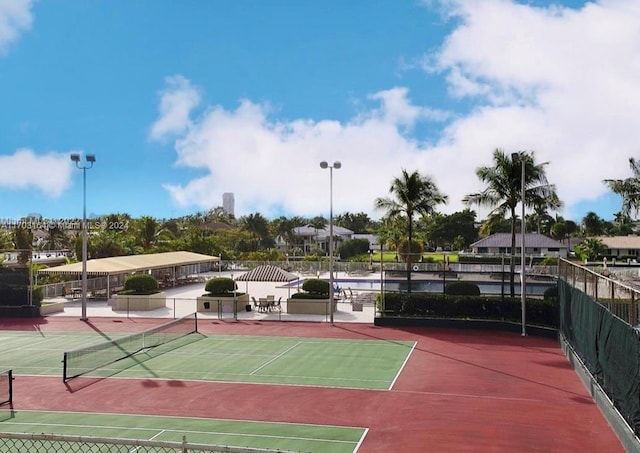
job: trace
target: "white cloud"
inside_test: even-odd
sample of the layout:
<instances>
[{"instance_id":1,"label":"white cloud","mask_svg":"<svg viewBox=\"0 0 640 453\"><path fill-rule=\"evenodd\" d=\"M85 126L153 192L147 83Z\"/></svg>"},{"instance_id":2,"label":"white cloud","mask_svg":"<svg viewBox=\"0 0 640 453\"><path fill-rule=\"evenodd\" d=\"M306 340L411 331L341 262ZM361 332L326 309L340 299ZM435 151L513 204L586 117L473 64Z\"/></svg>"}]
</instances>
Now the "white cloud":
<instances>
[{"instance_id":1,"label":"white cloud","mask_svg":"<svg viewBox=\"0 0 640 453\"><path fill-rule=\"evenodd\" d=\"M200 101L200 96L197 90L191 85L190 81L179 75L165 78L165 80L168 86L161 92L161 98L159 108L160 116L152 126L149 133L150 139L161 141L175 135L182 133L191 126L190 114L193 109L199 105Z\"/></svg>"},{"instance_id":2,"label":"white cloud","mask_svg":"<svg viewBox=\"0 0 640 453\"><path fill-rule=\"evenodd\" d=\"M395 89L372 95L372 99L381 101L381 106L358 116L346 124L331 120L315 121L304 119L289 121L277 121L269 118L269 105L260 105L244 99L235 110L227 110L220 106L210 107L175 143L178 165L205 170L206 174L183 185L171 184L164 185L177 205L207 209L220 205L220 193L235 192L236 215L259 212L267 216L278 215L283 209L292 215L316 215L329 212L329 174L320 168L319 163L324 160L331 162L341 160L343 167L334 172L334 212L372 212L374 198L386 194L392 177L404 167L413 168L420 150L417 144L403 137L399 128L413 122L428 111L410 106L406 89Z\"/></svg>"},{"instance_id":3,"label":"white cloud","mask_svg":"<svg viewBox=\"0 0 640 453\"><path fill-rule=\"evenodd\" d=\"M0 155L0 168L2 168L2 176L0 180L0 187L13 190L20 190L35 189L40 191L49 198L57 198L69 187L73 168L68 154L49 153L42 155L36 155L32 149L20 148L11 155Z\"/></svg>"},{"instance_id":4,"label":"white cloud","mask_svg":"<svg viewBox=\"0 0 640 453\"><path fill-rule=\"evenodd\" d=\"M404 87L394 87L394 88L369 95L369 99L380 101L382 105L380 109L374 110L373 114L379 116L383 121L400 126L413 127L418 120L425 119L443 121L448 118L449 113L427 108L413 105L408 98L408 88Z\"/></svg>"},{"instance_id":5,"label":"white cloud","mask_svg":"<svg viewBox=\"0 0 640 453\"><path fill-rule=\"evenodd\" d=\"M451 94L469 98L476 103L477 108L448 127L443 136L445 148L455 149L462 159L477 165L490 163L490 152L498 146L509 151L535 149L539 161L549 161L548 174L550 181L556 184L569 214L576 202L593 200L608 191L601 181L606 178L628 177L628 157L638 156L636 133L640 106L640 57L636 54L640 44L640 3L635 0L605 0L587 4L579 10L558 7L536 8L504 0L483 0L482 2L460 1L447 2L448 12L461 21L437 53L429 56L428 61L446 76ZM468 192L469 184L461 184Z\"/></svg>"},{"instance_id":6,"label":"white cloud","mask_svg":"<svg viewBox=\"0 0 640 453\"><path fill-rule=\"evenodd\" d=\"M34 1L32 0L0 0L0 54L6 53L10 45L17 40L22 33L30 29L33 21L33 17L31 11Z\"/></svg>"},{"instance_id":7,"label":"white cloud","mask_svg":"<svg viewBox=\"0 0 640 453\"><path fill-rule=\"evenodd\" d=\"M444 213L463 209L462 197L483 188L474 171L481 165L491 165L493 149L502 148L506 151L535 150L538 162L548 161L547 174L567 206L562 214L571 218L573 206L582 201L594 200L608 191L601 180L629 176L628 157L638 157L636 133L640 109L640 56L640 3L636 0L602 0L577 10L559 7L538 8L506 0L450 0L440 3L444 13L458 22L439 50L424 57L429 75L440 74L447 82L451 97L472 102L468 112L455 117L411 102L408 88L396 87L371 94L369 99L377 105L346 121L298 119L282 122L270 117L270 107L244 99L235 110L214 105L193 121L188 116L200 99L190 82L182 77L166 91L152 138L176 134L177 165L204 170L204 175L188 183L165 185L177 204L205 209L219 205L222 192L235 192L237 215L256 211L268 216L278 214L281 208L291 215L328 214L329 175L318 167L319 161L342 161L343 168L334 172L334 212L367 212L377 218L381 213L373 210L373 199L386 195L392 178L403 168L431 175L450 201ZM448 120L441 134L427 144L420 141L412 132L419 121Z\"/></svg>"}]
</instances>

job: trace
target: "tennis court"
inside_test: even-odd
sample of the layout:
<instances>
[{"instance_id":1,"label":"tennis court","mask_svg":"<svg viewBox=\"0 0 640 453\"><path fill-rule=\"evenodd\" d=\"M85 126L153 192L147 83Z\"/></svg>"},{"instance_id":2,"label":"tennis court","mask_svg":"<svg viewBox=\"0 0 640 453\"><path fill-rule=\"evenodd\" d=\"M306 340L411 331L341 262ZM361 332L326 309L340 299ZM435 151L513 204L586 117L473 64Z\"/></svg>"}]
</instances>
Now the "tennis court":
<instances>
[{"instance_id":1,"label":"tennis court","mask_svg":"<svg viewBox=\"0 0 640 453\"><path fill-rule=\"evenodd\" d=\"M366 429L360 428L282 423L259 422L247 420L224 420L182 417L166 417L120 414L99 414L64 412L26 411L14 412L0 409L0 419L3 432L24 432L25 428L37 432L66 435L141 440L151 439L156 441L179 442L186 432L190 442L212 445L221 445L246 448L263 448L291 451L348 453L354 451L366 433Z\"/></svg>"},{"instance_id":2,"label":"tennis court","mask_svg":"<svg viewBox=\"0 0 640 453\"><path fill-rule=\"evenodd\" d=\"M62 361L67 375L66 386L75 391L97 379L125 379L162 380L173 383L187 381L221 382L380 390L390 390L415 346L415 342L403 341L254 336L248 335L205 335L192 331L188 320L182 323L176 321L136 334L96 332L92 333L34 332L0 331L0 343L6 346L0 353L0 369L11 367L16 375L62 377ZM118 414L2 410L0 414L0 432L31 432L67 435L178 442L187 432L190 442L248 448L265 448L291 451L354 452L367 432L367 427L356 427L183 417L170 417Z\"/></svg>"},{"instance_id":3,"label":"tennis court","mask_svg":"<svg viewBox=\"0 0 640 453\"><path fill-rule=\"evenodd\" d=\"M90 370L83 375L99 377L208 381L265 384L279 384L370 389L390 389L415 345L413 342L374 340L318 339L308 338L231 335L207 336L195 333L113 362L108 352L101 348L79 358L80 364L72 360L69 366L72 376L77 371ZM0 343L7 346L0 353L0 369L12 368L15 374L62 376L61 360L65 352L92 343L99 345L106 343L118 345L124 335L89 334L0 332Z\"/></svg>"},{"instance_id":4,"label":"tennis court","mask_svg":"<svg viewBox=\"0 0 640 453\"><path fill-rule=\"evenodd\" d=\"M144 440L177 438L181 435L208 443L315 452L484 451L623 452L622 447L554 340L495 332L461 331L452 329L384 328L366 324L327 325L299 322L281 323L207 320L198 325L198 333L178 338L171 347L145 348L131 358L63 382L61 360L64 353L94 342L103 343L161 324L159 319L92 319L90 323L58 318L41 321L7 321L0 333L0 368L13 368L15 373L13 406L0 412L0 431L59 432L58 428L82 435L127 435Z\"/></svg>"}]
</instances>

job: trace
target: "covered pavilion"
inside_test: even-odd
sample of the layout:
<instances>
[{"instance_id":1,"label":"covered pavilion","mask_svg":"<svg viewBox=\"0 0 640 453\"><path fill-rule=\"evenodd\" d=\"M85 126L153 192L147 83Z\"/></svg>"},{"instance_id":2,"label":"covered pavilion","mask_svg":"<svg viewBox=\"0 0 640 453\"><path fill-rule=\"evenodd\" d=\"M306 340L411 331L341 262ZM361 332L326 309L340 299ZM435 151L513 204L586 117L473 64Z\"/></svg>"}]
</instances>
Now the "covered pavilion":
<instances>
[{"instance_id":1,"label":"covered pavilion","mask_svg":"<svg viewBox=\"0 0 640 453\"><path fill-rule=\"evenodd\" d=\"M220 261L220 257L213 256L185 251L170 252L112 257L87 260L86 270L88 278L105 277L105 284L93 290L106 290L107 296L111 294L114 286L121 287L127 275L139 273L148 273L155 276L162 286L174 286L182 280L186 282L194 275L213 270L215 263ZM38 270L38 275L48 275L52 274L77 276L80 280L82 273L82 262L46 268Z\"/></svg>"}]
</instances>

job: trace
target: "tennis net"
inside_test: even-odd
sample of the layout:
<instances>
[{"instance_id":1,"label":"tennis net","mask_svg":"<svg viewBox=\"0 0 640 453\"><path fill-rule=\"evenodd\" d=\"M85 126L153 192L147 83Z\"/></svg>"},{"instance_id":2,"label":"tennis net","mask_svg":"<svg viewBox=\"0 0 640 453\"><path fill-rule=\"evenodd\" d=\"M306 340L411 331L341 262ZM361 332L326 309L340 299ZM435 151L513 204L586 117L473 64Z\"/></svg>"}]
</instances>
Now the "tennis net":
<instances>
[{"instance_id":1,"label":"tennis net","mask_svg":"<svg viewBox=\"0 0 640 453\"><path fill-rule=\"evenodd\" d=\"M66 352L63 358L63 381L65 382L73 378L83 375L131 356L139 352L165 344L182 338L193 333L197 333L197 312L135 334L130 335Z\"/></svg>"},{"instance_id":2,"label":"tennis net","mask_svg":"<svg viewBox=\"0 0 640 453\"><path fill-rule=\"evenodd\" d=\"M12 403L13 389L13 374L11 369L3 371L0 371L0 405Z\"/></svg>"}]
</instances>

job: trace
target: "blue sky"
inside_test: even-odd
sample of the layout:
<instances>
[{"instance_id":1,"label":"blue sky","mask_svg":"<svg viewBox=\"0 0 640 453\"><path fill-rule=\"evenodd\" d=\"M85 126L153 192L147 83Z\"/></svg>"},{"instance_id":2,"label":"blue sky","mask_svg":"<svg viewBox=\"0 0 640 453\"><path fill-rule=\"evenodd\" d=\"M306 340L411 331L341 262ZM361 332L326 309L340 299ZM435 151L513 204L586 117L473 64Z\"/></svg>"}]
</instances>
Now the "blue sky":
<instances>
[{"instance_id":1,"label":"blue sky","mask_svg":"<svg viewBox=\"0 0 640 453\"><path fill-rule=\"evenodd\" d=\"M457 0L305 1L104 0L0 1L0 170L1 218L15 219L33 212L53 218L82 216L82 174L69 159L70 153L96 154L96 165L87 172L87 211L94 214L123 213L169 218L221 206L223 192L234 192L237 216L258 212L268 217L329 215L329 174L318 166L320 161L342 161L342 169L333 171L333 212L366 212L376 219L383 213L373 210L373 199L386 195L391 181L404 168L432 176L450 201L440 211L450 213L464 208L461 198L484 187L474 174L477 167L490 164L493 150L535 150L537 161L548 161L547 174L566 205L559 214L578 221L590 210L609 220L620 208L620 199L606 190L602 179L629 177L628 157L638 157L636 133L640 107L640 61L640 4L636 0L564 1Z\"/></svg>"}]
</instances>

